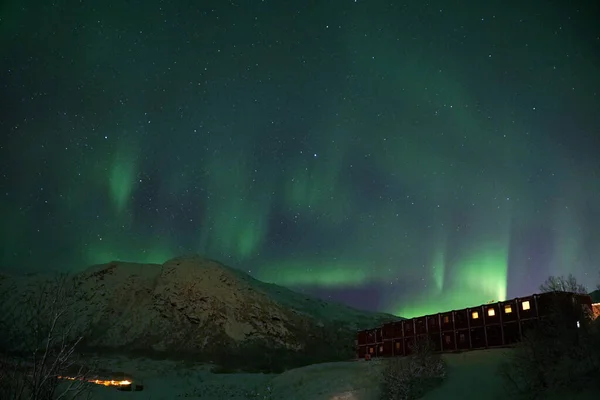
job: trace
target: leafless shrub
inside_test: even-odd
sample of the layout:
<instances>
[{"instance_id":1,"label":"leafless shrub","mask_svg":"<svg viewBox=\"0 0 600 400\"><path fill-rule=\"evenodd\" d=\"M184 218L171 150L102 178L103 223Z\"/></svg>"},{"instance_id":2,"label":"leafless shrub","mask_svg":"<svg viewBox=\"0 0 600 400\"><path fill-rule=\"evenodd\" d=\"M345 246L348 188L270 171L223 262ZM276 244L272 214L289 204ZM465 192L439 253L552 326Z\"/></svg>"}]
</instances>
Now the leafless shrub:
<instances>
[{"instance_id":1,"label":"leafless shrub","mask_svg":"<svg viewBox=\"0 0 600 400\"><path fill-rule=\"evenodd\" d=\"M545 282L541 284L539 288L542 293L559 291L557 292L570 292L580 294L588 294L587 288L583 285L578 283L575 277L571 273L567 276L550 276Z\"/></svg>"},{"instance_id":2,"label":"leafless shrub","mask_svg":"<svg viewBox=\"0 0 600 400\"><path fill-rule=\"evenodd\" d=\"M600 372L600 333L598 322L593 320L589 310L563 296L557 294L547 317L541 320L538 325L525 332L522 341L510 352L507 360L499 369L507 389L513 397L525 399L538 399L545 398L552 392L588 390Z\"/></svg>"},{"instance_id":3,"label":"leafless shrub","mask_svg":"<svg viewBox=\"0 0 600 400\"><path fill-rule=\"evenodd\" d=\"M71 399L86 397L89 393L89 371L78 363L76 348L82 339L75 331L77 317L74 313L75 292L73 282L65 275L58 275L51 281L39 281L31 290L27 290L22 298L18 299L4 291L1 296L5 310L2 310L3 322L2 326L5 330L5 339L0 350L0 398L5 399L18 400L27 398L32 400ZM12 325L6 321L13 321Z\"/></svg>"},{"instance_id":4,"label":"leafless shrub","mask_svg":"<svg viewBox=\"0 0 600 400\"><path fill-rule=\"evenodd\" d=\"M380 400L408 400L417 399L423 396L424 394L442 383L446 376L446 365L441 356L433 351L433 346L429 340L419 340L411 347L412 355L405 357L397 357L385 360L385 365L383 371L383 380L381 384Z\"/></svg>"}]
</instances>

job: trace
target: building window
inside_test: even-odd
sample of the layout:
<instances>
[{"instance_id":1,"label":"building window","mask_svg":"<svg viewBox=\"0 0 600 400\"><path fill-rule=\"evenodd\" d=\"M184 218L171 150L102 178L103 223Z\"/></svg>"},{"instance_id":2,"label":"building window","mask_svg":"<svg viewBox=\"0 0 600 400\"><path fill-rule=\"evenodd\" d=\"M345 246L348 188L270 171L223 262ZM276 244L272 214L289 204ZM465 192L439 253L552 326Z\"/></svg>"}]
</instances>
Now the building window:
<instances>
[{"instance_id":1,"label":"building window","mask_svg":"<svg viewBox=\"0 0 600 400\"><path fill-rule=\"evenodd\" d=\"M444 323L447 323L445 324L449 323L449 316L444 316Z\"/></svg>"},{"instance_id":2,"label":"building window","mask_svg":"<svg viewBox=\"0 0 600 400\"><path fill-rule=\"evenodd\" d=\"M512 309L511 305L505 305L504 308L505 313L508 314L512 313Z\"/></svg>"},{"instance_id":3,"label":"building window","mask_svg":"<svg viewBox=\"0 0 600 400\"><path fill-rule=\"evenodd\" d=\"M372 348L369 348L369 353L372 354L374 353L374 348L370 347Z\"/></svg>"},{"instance_id":4,"label":"building window","mask_svg":"<svg viewBox=\"0 0 600 400\"><path fill-rule=\"evenodd\" d=\"M525 310L530 310L530 302L528 301L523 301L522 304L522 308L525 312Z\"/></svg>"},{"instance_id":5,"label":"building window","mask_svg":"<svg viewBox=\"0 0 600 400\"><path fill-rule=\"evenodd\" d=\"M400 350L401 346L401 343L400 342L396 342L395 344L396 350Z\"/></svg>"},{"instance_id":6,"label":"building window","mask_svg":"<svg viewBox=\"0 0 600 400\"><path fill-rule=\"evenodd\" d=\"M465 335L461 333L459 336L459 339L461 343L464 342L465 342Z\"/></svg>"},{"instance_id":7,"label":"building window","mask_svg":"<svg viewBox=\"0 0 600 400\"><path fill-rule=\"evenodd\" d=\"M489 308L491 309L488 309L488 316L491 317L495 316L495 310L493 308Z\"/></svg>"},{"instance_id":8,"label":"building window","mask_svg":"<svg viewBox=\"0 0 600 400\"><path fill-rule=\"evenodd\" d=\"M379 348L379 352L382 353L383 353L383 346L380 346Z\"/></svg>"},{"instance_id":9,"label":"building window","mask_svg":"<svg viewBox=\"0 0 600 400\"><path fill-rule=\"evenodd\" d=\"M478 319L479 317L479 315L477 311L473 311L472 314L472 319Z\"/></svg>"},{"instance_id":10,"label":"building window","mask_svg":"<svg viewBox=\"0 0 600 400\"><path fill-rule=\"evenodd\" d=\"M445 335L445 343L449 345L450 343L451 345L451 337L449 335Z\"/></svg>"}]
</instances>

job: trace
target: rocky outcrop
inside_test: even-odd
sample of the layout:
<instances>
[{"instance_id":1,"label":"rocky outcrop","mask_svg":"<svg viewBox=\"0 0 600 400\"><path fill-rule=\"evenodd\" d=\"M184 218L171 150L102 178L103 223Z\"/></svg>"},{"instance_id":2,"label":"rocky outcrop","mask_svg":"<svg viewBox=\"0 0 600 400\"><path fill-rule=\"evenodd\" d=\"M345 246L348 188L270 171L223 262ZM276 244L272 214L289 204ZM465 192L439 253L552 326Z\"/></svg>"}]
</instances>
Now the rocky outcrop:
<instances>
[{"instance_id":1,"label":"rocky outcrop","mask_svg":"<svg viewBox=\"0 0 600 400\"><path fill-rule=\"evenodd\" d=\"M274 285L258 281L246 274L215 261L196 256L173 259L161 265L117 262L94 266L74 276L78 295L73 307L73 315L77 316L76 331L85 337L83 344L86 349L163 354L163 356L220 359L229 359L236 355L238 365L243 359L267 357L263 361L270 364L276 354L293 364L306 363L316 358L320 361L349 358L353 356L354 334L356 330L379 325L395 316L359 311L339 304L326 302ZM24 280L13 284L22 288ZM28 292L12 288L14 292ZM298 363L298 356L305 361Z\"/></svg>"}]
</instances>

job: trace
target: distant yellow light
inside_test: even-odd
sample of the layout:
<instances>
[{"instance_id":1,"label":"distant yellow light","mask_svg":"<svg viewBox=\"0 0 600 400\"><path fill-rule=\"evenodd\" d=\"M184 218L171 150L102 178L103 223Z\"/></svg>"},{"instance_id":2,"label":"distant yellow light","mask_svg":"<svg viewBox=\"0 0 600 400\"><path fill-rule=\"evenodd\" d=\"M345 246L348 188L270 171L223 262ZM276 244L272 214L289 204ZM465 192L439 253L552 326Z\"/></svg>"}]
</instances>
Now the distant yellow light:
<instances>
[{"instance_id":1,"label":"distant yellow light","mask_svg":"<svg viewBox=\"0 0 600 400\"><path fill-rule=\"evenodd\" d=\"M472 314L472 319L478 319L479 317L479 315L477 311L473 311Z\"/></svg>"},{"instance_id":2,"label":"distant yellow light","mask_svg":"<svg viewBox=\"0 0 600 400\"><path fill-rule=\"evenodd\" d=\"M530 308L530 302L528 301L524 301L522 304L522 308L525 312L525 310L529 310Z\"/></svg>"},{"instance_id":3,"label":"distant yellow light","mask_svg":"<svg viewBox=\"0 0 600 400\"><path fill-rule=\"evenodd\" d=\"M512 313L512 309L511 305L505 305L504 310L506 314L508 314Z\"/></svg>"},{"instance_id":4,"label":"distant yellow light","mask_svg":"<svg viewBox=\"0 0 600 400\"><path fill-rule=\"evenodd\" d=\"M493 308L489 308L491 309L488 309L488 316L492 317L495 316L495 310Z\"/></svg>"},{"instance_id":5,"label":"distant yellow light","mask_svg":"<svg viewBox=\"0 0 600 400\"><path fill-rule=\"evenodd\" d=\"M128 380L123 380L119 381L115 380L110 380L90 379L86 379L86 381L92 383L100 385L109 386L126 386L131 384L132 382ZM58 376L59 379L74 380L83 380L83 378L78 377L62 376Z\"/></svg>"}]
</instances>

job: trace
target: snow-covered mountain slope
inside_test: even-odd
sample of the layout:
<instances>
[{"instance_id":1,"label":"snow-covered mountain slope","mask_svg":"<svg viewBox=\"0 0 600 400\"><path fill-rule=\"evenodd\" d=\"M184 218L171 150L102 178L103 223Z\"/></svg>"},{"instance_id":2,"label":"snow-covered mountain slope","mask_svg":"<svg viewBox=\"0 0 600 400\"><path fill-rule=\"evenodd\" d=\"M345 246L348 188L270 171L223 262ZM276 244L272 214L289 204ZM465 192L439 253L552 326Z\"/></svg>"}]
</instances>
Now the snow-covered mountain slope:
<instances>
[{"instance_id":1,"label":"snow-covered mountain slope","mask_svg":"<svg viewBox=\"0 0 600 400\"><path fill-rule=\"evenodd\" d=\"M380 325L384 322L398 318L391 315L361 311L339 304L313 298L276 285L261 282L240 271L198 256L174 258L161 265L114 262L90 267L72 277L78 288L77 300L73 306L77 332L84 336L83 345L88 350L150 355L173 358L202 358L224 364L231 369L248 367L261 370L273 370L321 361L332 361L352 358L356 330ZM26 278L6 279L0 284L5 287L14 286L10 291L24 297L42 277L35 276Z\"/></svg>"}]
</instances>

